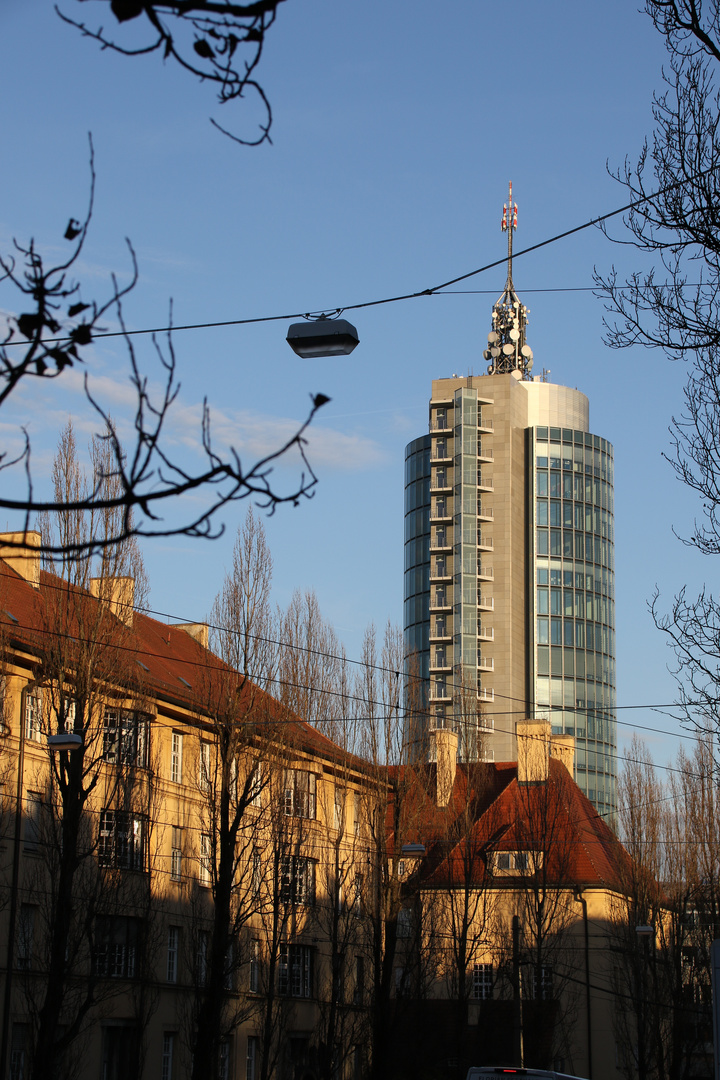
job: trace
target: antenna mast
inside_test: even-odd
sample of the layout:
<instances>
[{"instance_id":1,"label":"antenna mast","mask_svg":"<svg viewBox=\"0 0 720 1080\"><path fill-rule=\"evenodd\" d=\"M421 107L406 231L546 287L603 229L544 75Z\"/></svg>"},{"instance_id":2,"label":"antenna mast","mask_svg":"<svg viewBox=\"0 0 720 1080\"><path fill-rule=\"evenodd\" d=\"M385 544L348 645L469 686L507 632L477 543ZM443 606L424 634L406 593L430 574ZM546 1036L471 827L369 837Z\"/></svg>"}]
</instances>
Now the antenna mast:
<instances>
[{"instance_id":1,"label":"antenna mast","mask_svg":"<svg viewBox=\"0 0 720 1080\"><path fill-rule=\"evenodd\" d=\"M499 297L492 311L492 329L488 337L488 347L483 353L484 360L489 360L488 374L506 373L520 371L523 379L531 379L532 351L526 343L526 333L529 311L519 300L514 288L512 276L512 249L513 233L517 227L518 206L512 200L512 182L510 182L508 201L503 207L501 229L508 232L508 268L504 293Z\"/></svg>"}]
</instances>

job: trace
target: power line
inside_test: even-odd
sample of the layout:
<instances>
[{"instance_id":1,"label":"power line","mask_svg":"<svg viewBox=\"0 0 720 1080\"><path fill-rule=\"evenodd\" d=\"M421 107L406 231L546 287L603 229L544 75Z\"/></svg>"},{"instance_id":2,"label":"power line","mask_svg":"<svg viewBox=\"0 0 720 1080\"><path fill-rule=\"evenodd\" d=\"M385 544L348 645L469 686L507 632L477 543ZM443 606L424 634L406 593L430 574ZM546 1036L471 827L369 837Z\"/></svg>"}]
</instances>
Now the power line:
<instances>
[{"instance_id":1,"label":"power line","mask_svg":"<svg viewBox=\"0 0 720 1080\"><path fill-rule=\"evenodd\" d=\"M97 332L93 334L93 340L114 337L125 337L191 330L255 324L311 317L318 314L331 312L338 313L365 309L418 298L438 295L451 286L498 267L506 265L507 257L503 256L476 269L456 276L440 284L416 291L399 294L379 299L328 307L311 312L298 312L241 319L220 320L175 326L169 325L145 329ZM513 253L513 258L517 259L594 226L599 225L621 214L635 210L646 203L676 188L684 186L713 172L712 168L688 178L684 178L654 192L643 196L611 211L588 220L583 223L552 236ZM62 343L70 339L64 337L43 340L45 344ZM24 344L21 342L6 342L5 345Z\"/></svg>"}]
</instances>

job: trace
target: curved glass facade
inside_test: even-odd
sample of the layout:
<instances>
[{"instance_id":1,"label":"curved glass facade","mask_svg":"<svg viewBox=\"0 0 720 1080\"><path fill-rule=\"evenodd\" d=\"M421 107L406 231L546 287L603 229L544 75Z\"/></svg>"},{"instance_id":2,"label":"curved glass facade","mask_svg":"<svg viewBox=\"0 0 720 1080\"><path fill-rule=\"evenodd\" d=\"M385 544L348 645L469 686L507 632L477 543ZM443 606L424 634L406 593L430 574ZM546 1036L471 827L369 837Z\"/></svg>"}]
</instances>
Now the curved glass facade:
<instances>
[{"instance_id":1,"label":"curved glass facade","mask_svg":"<svg viewBox=\"0 0 720 1080\"><path fill-rule=\"evenodd\" d=\"M614 581L613 453L610 443L587 432L540 426L529 431L533 481L534 579L534 703L537 714L549 713L553 733L574 736L576 781L602 813L615 808L616 714Z\"/></svg>"},{"instance_id":2,"label":"curved glass facade","mask_svg":"<svg viewBox=\"0 0 720 1080\"><path fill-rule=\"evenodd\" d=\"M428 708L427 693L430 657L430 501L430 478L431 436L426 434L406 446L405 459L404 553L404 651L409 670L413 677L413 687L421 693L413 692L414 706L425 712ZM412 742L421 735L408 733ZM413 752L421 752L417 746ZM419 675L420 683L414 680Z\"/></svg>"}]
</instances>

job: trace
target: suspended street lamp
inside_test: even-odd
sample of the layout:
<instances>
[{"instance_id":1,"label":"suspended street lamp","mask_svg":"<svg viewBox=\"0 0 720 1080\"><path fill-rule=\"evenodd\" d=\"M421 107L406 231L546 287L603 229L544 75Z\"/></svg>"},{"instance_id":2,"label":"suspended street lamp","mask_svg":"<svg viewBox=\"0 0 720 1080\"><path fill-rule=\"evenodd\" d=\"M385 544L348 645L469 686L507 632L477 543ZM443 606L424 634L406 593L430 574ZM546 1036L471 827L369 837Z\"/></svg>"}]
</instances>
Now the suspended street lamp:
<instances>
[{"instance_id":1,"label":"suspended street lamp","mask_svg":"<svg viewBox=\"0 0 720 1080\"><path fill-rule=\"evenodd\" d=\"M331 318L324 314L304 322L292 324L289 328L286 340L296 354L302 358L318 358L349 355L359 343L358 331L347 319Z\"/></svg>"}]
</instances>

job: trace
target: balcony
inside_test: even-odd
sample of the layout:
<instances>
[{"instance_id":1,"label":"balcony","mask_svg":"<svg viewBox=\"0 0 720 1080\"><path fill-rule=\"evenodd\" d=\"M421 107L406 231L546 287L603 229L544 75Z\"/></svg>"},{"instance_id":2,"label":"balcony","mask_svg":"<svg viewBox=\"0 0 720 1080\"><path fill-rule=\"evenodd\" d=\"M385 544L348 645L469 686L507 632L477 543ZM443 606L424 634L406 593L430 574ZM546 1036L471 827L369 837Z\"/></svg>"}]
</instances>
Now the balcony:
<instances>
[{"instance_id":1,"label":"balcony","mask_svg":"<svg viewBox=\"0 0 720 1080\"><path fill-rule=\"evenodd\" d=\"M478 688L477 693L477 697L478 701L493 702L494 700L494 689L490 688Z\"/></svg>"},{"instance_id":2,"label":"balcony","mask_svg":"<svg viewBox=\"0 0 720 1080\"><path fill-rule=\"evenodd\" d=\"M481 671L490 672L494 671L494 658L486 658L478 657L477 666L478 670Z\"/></svg>"},{"instance_id":3,"label":"balcony","mask_svg":"<svg viewBox=\"0 0 720 1080\"><path fill-rule=\"evenodd\" d=\"M493 627L488 629L479 629L477 634L478 640L485 641L494 641L494 631Z\"/></svg>"},{"instance_id":4,"label":"balcony","mask_svg":"<svg viewBox=\"0 0 720 1080\"><path fill-rule=\"evenodd\" d=\"M486 538L478 538L477 546L479 551L492 552L494 548L493 542L493 538L490 537Z\"/></svg>"},{"instance_id":5,"label":"balcony","mask_svg":"<svg viewBox=\"0 0 720 1080\"><path fill-rule=\"evenodd\" d=\"M486 717L481 714L478 718L478 726L481 731L488 732L494 731L494 717Z\"/></svg>"},{"instance_id":6,"label":"balcony","mask_svg":"<svg viewBox=\"0 0 720 1080\"><path fill-rule=\"evenodd\" d=\"M493 449L480 449L478 452L478 460L482 463L492 463L494 460Z\"/></svg>"},{"instance_id":7,"label":"balcony","mask_svg":"<svg viewBox=\"0 0 720 1080\"><path fill-rule=\"evenodd\" d=\"M433 583L444 583L449 584L452 580L452 575L450 571L447 567L442 567L440 568L431 568L430 575L430 581Z\"/></svg>"},{"instance_id":8,"label":"balcony","mask_svg":"<svg viewBox=\"0 0 720 1080\"><path fill-rule=\"evenodd\" d=\"M446 476L444 477L433 476L431 479L430 488L430 492L441 492L450 493L452 490L452 484L450 478Z\"/></svg>"},{"instance_id":9,"label":"balcony","mask_svg":"<svg viewBox=\"0 0 720 1080\"><path fill-rule=\"evenodd\" d=\"M494 431L493 419L487 419L481 416L478 420L478 432L483 433L492 434Z\"/></svg>"},{"instance_id":10,"label":"balcony","mask_svg":"<svg viewBox=\"0 0 720 1080\"><path fill-rule=\"evenodd\" d=\"M452 549L452 543L446 534L445 536L439 536L431 537L430 546L430 551L445 551L450 552Z\"/></svg>"},{"instance_id":11,"label":"balcony","mask_svg":"<svg viewBox=\"0 0 720 1080\"><path fill-rule=\"evenodd\" d=\"M430 516L431 521L435 521L452 522L452 515L447 506L442 507L431 507Z\"/></svg>"},{"instance_id":12,"label":"balcony","mask_svg":"<svg viewBox=\"0 0 720 1080\"><path fill-rule=\"evenodd\" d=\"M494 484L493 479L486 479L481 476L478 476L477 483L478 490L482 492L491 493L494 491Z\"/></svg>"},{"instance_id":13,"label":"balcony","mask_svg":"<svg viewBox=\"0 0 720 1080\"><path fill-rule=\"evenodd\" d=\"M429 608L430 612L446 612L452 610L452 604L449 596L445 595L443 596L435 597L431 597Z\"/></svg>"},{"instance_id":14,"label":"balcony","mask_svg":"<svg viewBox=\"0 0 720 1080\"><path fill-rule=\"evenodd\" d=\"M477 511L477 517L479 521L484 522L493 522L494 518L494 514L492 508L479 507Z\"/></svg>"},{"instance_id":15,"label":"balcony","mask_svg":"<svg viewBox=\"0 0 720 1080\"><path fill-rule=\"evenodd\" d=\"M429 701L435 703L442 703L447 704L451 703L452 699L448 691L445 689L430 688Z\"/></svg>"},{"instance_id":16,"label":"balcony","mask_svg":"<svg viewBox=\"0 0 720 1080\"><path fill-rule=\"evenodd\" d=\"M477 569L477 578L481 581L494 581L494 568L480 565Z\"/></svg>"},{"instance_id":17,"label":"balcony","mask_svg":"<svg viewBox=\"0 0 720 1080\"><path fill-rule=\"evenodd\" d=\"M452 641L452 635L449 629L445 627L441 629L431 629L429 637L430 643L444 643Z\"/></svg>"},{"instance_id":18,"label":"balcony","mask_svg":"<svg viewBox=\"0 0 720 1080\"><path fill-rule=\"evenodd\" d=\"M429 672L434 673L450 672L452 669L452 665L447 656L442 656L431 659Z\"/></svg>"},{"instance_id":19,"label":"balcony","mask_svg":"<svg viewBox=\"0 0 720 1080\"><path fill-rule=\"evenodd\" d=\"M430 422L429 427L430 433L443 433L450 434L453 430L452 422L450 418L440 419L433 418Z\"/></svg>"},{"instance_id":20,"label":"balcony","mask_svg":"<svg viewBox=\"0 0 720 1080\"><path fill-rule=\"evenodd\" d=\"M478 595L477 604L478 610L485 611L494 611L494 597L485 597Z\"/></svg>"},{"instance_id":21,"label":"balcony","mask_svg":"<svg viewBox=\"0 0 720 1080\"><path fill-rule=\"evenodd\" d=\"M438 442L432 445L430 458L431 462L441 462L448 463L452 462L452 455L446 446L443 448L438 446Z\"/></svg>"}]
</instances>

